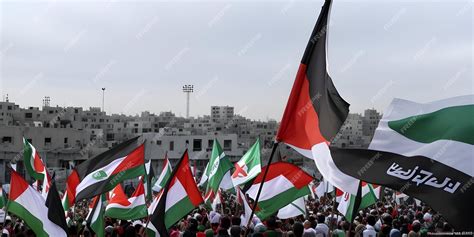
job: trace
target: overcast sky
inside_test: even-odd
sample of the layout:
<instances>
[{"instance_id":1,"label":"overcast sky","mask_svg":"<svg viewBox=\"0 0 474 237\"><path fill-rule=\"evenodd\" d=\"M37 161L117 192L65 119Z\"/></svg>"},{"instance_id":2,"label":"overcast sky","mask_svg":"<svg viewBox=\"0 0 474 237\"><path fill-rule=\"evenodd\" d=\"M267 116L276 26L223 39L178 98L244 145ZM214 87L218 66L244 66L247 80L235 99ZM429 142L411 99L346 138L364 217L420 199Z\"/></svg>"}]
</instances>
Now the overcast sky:
<instances>
[{"instance_id":1,"label":"overcast sky","mask_svg":"<svg viewBox=\"0 0 474 237\"><path fill-rule=\"evenodd\" d=\"M107 112L133 114L146 110L157 113L170 110L179 115L185 115L185 96L181 89L184 84L194 84L195 91L191 96L191 116L209 114L211 105L232 105L237 113L256 119L275 119L280 120L302 55L322 5L323 1L231 1L185 2L119 1L59 1L38 3L31 1L0 1L0 93L21 106L41 106L43 96L51 96L51 105L101 106L101 88L106 87L105 108ZM345 1L335 0L332 9L328 43L329 71L340 93L351 105L351 112L361 112L366 108L384 109L394 97L426 102L474 92L473 71L473 1Z\"/></svg>"}]
</instances>

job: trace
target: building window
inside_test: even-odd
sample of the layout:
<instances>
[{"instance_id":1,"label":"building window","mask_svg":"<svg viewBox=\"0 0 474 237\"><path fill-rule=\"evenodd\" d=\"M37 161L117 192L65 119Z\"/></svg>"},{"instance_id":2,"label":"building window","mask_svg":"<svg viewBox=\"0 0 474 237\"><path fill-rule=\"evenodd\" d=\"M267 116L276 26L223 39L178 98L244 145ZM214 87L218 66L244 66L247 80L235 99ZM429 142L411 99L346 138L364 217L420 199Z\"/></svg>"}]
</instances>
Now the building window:
<instances>
[{"instance_id":1,"label":"building window","mask_svg":"<svg viewBox=\"0 0 474 237\"><path fill-rule=\"evenodd\" d=\"M68 137L65 137L64 139L64 143L67 144L68 142Z\"/></svg>"},{"instance_id":2,"label":"building window","mask_svg":"<svg viewBox=\"0 0 474 237\"><path fill-rule=\"evenodd\" d=\"M232 140L224 140L224 151L230 151L232 147Z\"/></svg>"},{"instance_id":3,"label":"building window","mask_svg":"<svg viewBox=\"0 0 474 237\"><path fill-rule=\"evenodd\" d=\"M106 135L106 140L109 141L114 141L115 139L114 138L114 134L113 133L109 133L107 134Z\"/></svg>"},{"instance_id":4,"label":"building window","mask_svg":"<svg viewBox=\"0 0 474 237\"><path fill-rule=\"evenodd\" d=\"M162 141L161 140L157 140L156 143L157 145L161 146L162 145Z\"/></svg>"},{"instance_id":5,"label":"building window","mask_svg":"<svg viewBox=\"0 0 474 237\"><path fill-rule=\"evenodd\" d=\"M214 140L210 139L208 141L208 147L211 148L213 147Z\"/></svg>"},{"instance_id":6,"label":"building window","mask_svg":"<svg viewBox=\"0 0 474 237\"><path fill-rule=\"evenodd\" d=\"M170 141L169 145L169 149L170 151L174 151L174 141Z\"/></svg>"},{"instance_id":7,"label":"building window","mask_svg":"<svg viewBox=\"0 0 474 237\"><path fill-rule=\"evenodd\" d=\"M44 145L46 146L51 144L51 138L49 137L45 137L44 140Z\"/></svg>"},{"instance_id":8,"label":"building window","mask_svg":"<svg viewBox=\"0 0 474 237\"><path fill-rule=\"evenodd\" d=\"M25 113L25 118L32 118L33 117L32 113Z\"/></svg>"},{"instance_id":9,"label":"building window","mask_svg":"<svg viewBox=\"0 0 474 237\"><path fill-rule=\"evenodd\" d=\"M202 139L194 139L193 142L193 151L201 151L202 149Z\"/></svg>"},{"instance_id":10,"label":"building window","mask_svg":"<svg viewBox=\"0 0 474 237\"><path fill-rule=\"evenodd\" d=\"M2 143L12 143L12 137L8 136L4 136L2 139Z\"/></svg>"}]
</instances>

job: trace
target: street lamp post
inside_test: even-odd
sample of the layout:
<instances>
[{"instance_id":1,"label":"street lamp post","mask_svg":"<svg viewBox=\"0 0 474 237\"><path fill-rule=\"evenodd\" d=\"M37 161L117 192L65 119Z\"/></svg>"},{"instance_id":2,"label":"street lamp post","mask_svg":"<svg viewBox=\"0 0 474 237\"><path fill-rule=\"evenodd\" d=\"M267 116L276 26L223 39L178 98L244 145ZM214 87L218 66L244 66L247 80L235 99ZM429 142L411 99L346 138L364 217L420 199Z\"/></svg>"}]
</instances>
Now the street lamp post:
<instances>
[{"instance_id":1,"label":"street lamp post","mask_svg":"<svg viewBox=\"0 0 474 237\"><path fill-rule=\"evenodd\" d=\"M103 89L102 87L102 109L103 113L105 110L104 109L105 95L105 88L106 90L105 86Z\"/></svg>"}]
</instances>

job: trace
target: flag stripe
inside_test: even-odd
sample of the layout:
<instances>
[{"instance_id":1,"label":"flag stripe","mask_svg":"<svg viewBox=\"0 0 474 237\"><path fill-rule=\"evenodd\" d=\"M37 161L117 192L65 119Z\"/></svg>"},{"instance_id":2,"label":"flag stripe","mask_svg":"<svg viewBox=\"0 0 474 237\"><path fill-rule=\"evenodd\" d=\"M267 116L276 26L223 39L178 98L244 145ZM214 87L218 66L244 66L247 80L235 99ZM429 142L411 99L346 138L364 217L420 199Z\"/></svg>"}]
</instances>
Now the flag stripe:
<instances>
[{"instance_id":1,"label":"flag stripe","mask_svg":"<svg viewBox=\"0 0 474 237\"><path fill-rule=\"evenodd\" d=\"M270 199L258 201L258 210L255 214L262 220L263 220L270 216L274 214L279 210L298 198L305 196L310 194L309 186L308 188L307 186L300 189L294 187L282 192Z\"/></svg>"},{"instance_id":2,"label":"flag stripe","mask_svg":"<svg viewBox=\"0 0 474 237\"><path fill-rule=\"evenodd\" d=\"M329 148L326 143L315 144L310 150L305 150L289 145L294 149L299 152L299 153L308 157L313 157L319 172L321 173L323 177L336 187L341 190L343 190L352 194L355 195L357 194L359 180L343 172L334 161Z\"/></svg>"},{"instance_id":3,"label":"flag stripe","mask_svg":"<svg viewBox=\"0 0 474 237\"><path fill-rule=\"evenodd\" d=\"M282 208L278 211L277 217L281 219L286 219L294 217L301 215L305 215L306 211L305 202L304 197L301 197L286 206Z\"/></svg>"},{"instance_id":4,"label":"flag stripe","mask_svg":"<svg viewBox=\"0 0 474 237\"><path fill-rule=\"evenodd\" d=\"M144 218L148 216L147 209L146 205L145 204L141 205L132 207L127 207L116 205L112 205L111 207L107 206L107 210L105 212L105 216L107 216L113 218L124 220L132 220Z\"/></svg>"},{"instance_id":5,"label":"flag stripe","mask_svg":"<svg viewBox=\"0 0 474 237\"><path fill-rule=\"evenodd\" d=\"M175 223L188 214L191 210L195 209L196 205L194 205L188 197L186 197L176 202L176 204L168 208L166 212L165 220L165 224L167 229L171 228Z\"/></svg>"},{"instance_id":6,"label":"flag stripe","mask_svg":"<svg viewBox=\"0 0 474 237\"><path fill-rule=\"evenodd\" d=\"M305 187L303 186L297 187L289 180L284 176L282 175L277 178L272 179L264 183L259 199L259 202L272 199L279 195L281 192L285 192L294 188L299 189ZM247 191L246 193L251 197L255 199L261 183L256 183L258 184L253 184ZM276 190L275 187L279 187Z\"/></svg>"},{"instance_id":7,"label":"flag stripe","mask_svg":"<svg viewBox=\"0 0 474 237\"><path fill-rule=\"evenodd\" d=\"M284 162L276 162L271 164L272 169L269 170L265 178L265 182L268 182L274 179L285 178L291 184L289 185L295 186L299 188L306 185L313 180L313 177L309 175L298 167L292 164ZM263 175L259 175L254 179L254 184L260 184L263 180ZM266 167L263 168L266 169ZM278 187L280 186L275 186Z\"/></svg>"},{"instance_id":8,"label":"flag stripe","mask_svg":"<svg viewBox=\"0 0 474 237\"><path fill-rule=\"evenodd\" d=\"M472 120L474 117L474 105L466 105L462 106L457 106L440 109L440 110L430 113L412 116L402 119L388 122L389 127L400 134L410 139L423 143L431 143L438 140L451 140L474 145L474 125Z\"/></svg>"}]
</instances>

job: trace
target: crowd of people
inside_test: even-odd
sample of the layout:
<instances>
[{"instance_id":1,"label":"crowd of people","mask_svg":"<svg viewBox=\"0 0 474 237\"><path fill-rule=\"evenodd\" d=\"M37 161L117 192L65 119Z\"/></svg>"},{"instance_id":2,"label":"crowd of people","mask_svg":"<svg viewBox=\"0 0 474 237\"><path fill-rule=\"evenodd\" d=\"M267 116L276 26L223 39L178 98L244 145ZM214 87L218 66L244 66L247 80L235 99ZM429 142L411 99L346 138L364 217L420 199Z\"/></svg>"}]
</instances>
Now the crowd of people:
<instances>
[{"instance_id":1,"label":"crowd of people","mask_svg":"<svg viewBox=\"0 0 474 237\"><path fill-rule=\"evenodd\" d=\"M256 216L250 221L250 225L244 221L243 208L235 201L235 197L228 193L223 195L224 201L215 212L204 205L194 211L173 226L169 231L170 237L241 237L245 236L256 237L341 237L345 236L366 237L399 237L406 236L410 237L425 236L437 233L442 234L453 233L453 228L437 213L427 206L417 204L410 199L401 203L395 202L391 193L387 191L385 196L375 204L368 208L359 211L352 222L347 220L335 210L334 199L329 195L315 199L308 197L306 204L306 214L287 219L279 219L273 216L261 221ZM146 219L140 220L118 220L105 217L105 237L121 237L146 236ZM89 207L87 202L80 202L75 205L74 209L68 212L67 219L69 236L78 236L91 237L95 235L85 222ZM35 236L33 232L25 225L23 221L13 216L7 216L2 226L2 237L12 237Z\"/></svg>"}]
</instances>

